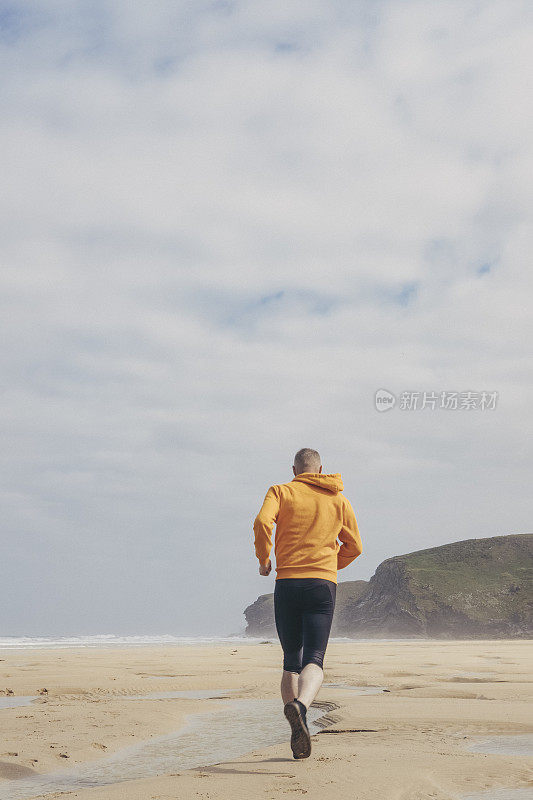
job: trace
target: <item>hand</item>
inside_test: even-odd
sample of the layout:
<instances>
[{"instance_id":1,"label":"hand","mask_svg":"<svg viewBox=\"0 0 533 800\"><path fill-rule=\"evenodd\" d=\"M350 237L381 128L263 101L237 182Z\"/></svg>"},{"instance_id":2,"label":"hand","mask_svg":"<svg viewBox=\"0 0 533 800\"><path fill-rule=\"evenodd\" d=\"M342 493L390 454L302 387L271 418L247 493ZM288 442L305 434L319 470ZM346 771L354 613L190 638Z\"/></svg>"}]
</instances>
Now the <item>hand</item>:
<instances>
[{"instance_id":1,"label":"hand","mask_svg":"<svg viewBox=\"0 0 533 800\"><path fill-rule=\"evenodd\" d=\"M263 576L267 576L270 574L272 567L270 559L269 560L266 566L260 565L259 568L259 574Z\"/></svg>"}]
</instances>

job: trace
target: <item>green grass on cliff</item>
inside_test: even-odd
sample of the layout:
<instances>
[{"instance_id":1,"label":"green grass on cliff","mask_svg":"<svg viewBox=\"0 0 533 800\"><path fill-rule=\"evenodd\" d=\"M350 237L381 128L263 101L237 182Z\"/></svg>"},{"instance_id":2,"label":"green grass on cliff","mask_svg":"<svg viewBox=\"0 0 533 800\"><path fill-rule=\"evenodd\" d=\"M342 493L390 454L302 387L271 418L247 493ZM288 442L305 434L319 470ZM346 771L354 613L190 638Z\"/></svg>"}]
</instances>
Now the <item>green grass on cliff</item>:
<instances>
[{"instance_id":1,"label":"green grass on cliff","mask_svg":"<svg viewBox=\"0 0 533 800\"><path fill-rule=\"evenodd\" d=\"M443 604L468 614L471 618L483 621L520 614L531 597L531 584L533 580L532 562L515 551L512 555L505 543L496 542L490 547L491 540L483 540L488 545L480 550L478 539L473 547L470 541L452 544L447 554L446 546L436 549L432 549L399 557L404 562L410 589L417 598L417 607L428 614Z\"/></svg>"}]
</instances>

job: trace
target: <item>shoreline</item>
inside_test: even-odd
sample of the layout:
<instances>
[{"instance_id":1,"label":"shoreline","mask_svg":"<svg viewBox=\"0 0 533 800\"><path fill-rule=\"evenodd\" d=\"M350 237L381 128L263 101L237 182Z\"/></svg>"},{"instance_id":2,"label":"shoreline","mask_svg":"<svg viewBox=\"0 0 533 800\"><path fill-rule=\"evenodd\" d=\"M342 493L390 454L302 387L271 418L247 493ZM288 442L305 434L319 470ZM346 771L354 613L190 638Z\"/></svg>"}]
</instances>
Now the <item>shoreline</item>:
<instances>
[{"instance_id":1,"label":"shoreline","mask_svg":"<svg viewBox=\"0 0 533 800\"><path fill-rule=\"evenodd\" d=\"M22 651L35 651L93 649L110 649L204 647L231 645L248 646L270 644L279 645L278 636L260 636L196 637L150 636L144 637L138 636L90 635L85 637L0 637L0 663L3 653ZM346 644L390 644L417 643L487 643L517 643L526 642L533 643L533 637L493 638L453 638L431 637L408 637L358 638L335 636L329 638L329 645L337 643Z\"/></svg>"},{"instance_id":2,"label":"shoreline","mask_svg":"<svg viewBox=\"0 0 533 800\"><path fill-rule=\"evenodd\" d=\"M531 756L493 755L468 752L464 743L497 734L533 734L532 640L438 640L408 640L362 642L330 641L325 662L325 683L316 699L318 704L332 704L328 728L313 735L313 754L304 763L293 761L288 743L263 745L231 760L180 770L176 774L128 781L128 799L143 800L151 793L167 797L195 796L201 779L209 785L210 798L263 797L267 778L278 788L271 796L290 790L318 798L333 788L340 800L348 799L350 780L361 786L360 800L396 797L406 800L429 797L446 800L493 786L528 786L533 765ZM285 726L279 692L281 649L278 643L244 643L88 648L0 649L0 692L10 689L17 696L39 696L30 706L0 709L0 790L13 778L80 767L118 753L125 747L176 732L186 718L218 708L223 700L196 699L147 699L145 695L184 691L227 693L249 706L262 699L279 709L280 727ZM71 796L85 800L113 800L123 795L125 783L90 789L76 789ZM372 694L359 694L357 688L369 686L379 690ZM282 779L280 771L294 776Z\"/></svg>"}]
</instances>

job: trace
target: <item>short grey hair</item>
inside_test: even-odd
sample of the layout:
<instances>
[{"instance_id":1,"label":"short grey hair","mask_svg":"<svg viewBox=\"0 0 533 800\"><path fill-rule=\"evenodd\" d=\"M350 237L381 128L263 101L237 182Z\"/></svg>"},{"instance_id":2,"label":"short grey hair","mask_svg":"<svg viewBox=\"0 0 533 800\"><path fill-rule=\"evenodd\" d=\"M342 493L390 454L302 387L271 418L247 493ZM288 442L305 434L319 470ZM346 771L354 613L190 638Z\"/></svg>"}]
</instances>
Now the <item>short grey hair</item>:
<instances>
[{"instance_id":1,"label":"short grey hair","mask_svg":"<svg viewBox=\"0 0 533 800\"><path fill-rule=\"evenodd\" d=\"M294 458L294 467L298 473L308 472L317 473L321 465L321 458L319 454L316 450L308 448L301 448L296 454Z\"/></svg>"}]
</instances>

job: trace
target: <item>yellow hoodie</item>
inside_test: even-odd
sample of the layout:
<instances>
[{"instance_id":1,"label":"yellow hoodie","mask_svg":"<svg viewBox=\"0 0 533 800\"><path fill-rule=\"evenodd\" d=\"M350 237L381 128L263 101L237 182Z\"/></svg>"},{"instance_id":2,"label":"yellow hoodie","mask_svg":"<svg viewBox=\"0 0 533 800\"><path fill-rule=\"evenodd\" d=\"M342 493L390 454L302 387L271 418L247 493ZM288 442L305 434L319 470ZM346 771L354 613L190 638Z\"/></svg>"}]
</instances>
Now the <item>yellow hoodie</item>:
<instances>
[{"instance_id":1,"label":"yellow hoodie","mask_svg":"<svg viewBox=\"0 0 533 800\"><path fill-rule=\"evenodd\" d=\"M343 485L340 474L301 473L288 483L270 486L254 524L255 552L261 565L267 565L271 551L273 525L276 523L275 550L277 578L321 577L337 583L337 570L347 566L362 553L362 544L354 512L348 500L342 495Z\"/></svg>"}]
</instances>

